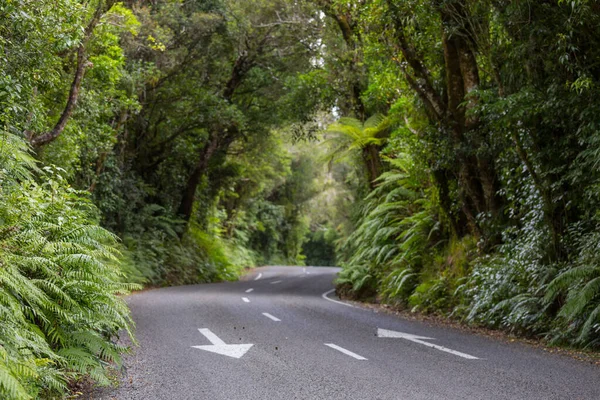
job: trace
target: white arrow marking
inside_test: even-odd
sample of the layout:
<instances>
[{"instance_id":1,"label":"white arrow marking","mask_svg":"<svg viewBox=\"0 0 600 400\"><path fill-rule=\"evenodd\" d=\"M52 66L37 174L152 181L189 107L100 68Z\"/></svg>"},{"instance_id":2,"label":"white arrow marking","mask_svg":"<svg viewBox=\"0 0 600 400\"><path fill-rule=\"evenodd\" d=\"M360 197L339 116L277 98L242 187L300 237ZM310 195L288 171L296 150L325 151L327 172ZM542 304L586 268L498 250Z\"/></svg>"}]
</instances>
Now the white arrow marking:
<instances>
[{"instance_id":1,"label":"white arrow marking","mask_svg":"<svg viewBox=\"0 0 600 400\"><path fill-rule=\"evenodd\" d=\"M227 344L218 337L212 332L208 329L199 329L199 332L207 338L211 343L211 345L193 346L191 347L239 359L254 345L252 344Z\"/></svg>"},{"instance_id":2,"label":"white arrow marking","mask_svg":"<svg viewBox=\"0 0 600 400\"><path fill-rule=\"evenodd\" d=\"M272 284L277 284L282 282L282 280L279 280L270 282Z\"/></svg>"},{"instance_id":3,"label":"white arrow marking","mask_svg":"<svg viewBox=\"0 0 600 400\"><path fill-rule=\"evenodd\" d=\"M445 352L461 357L468 359L476 360L480 358L464 353L460 352L441 346L423 341L426 340L435 340L434 338L426 337L405 333L389 330L378 328L377 333L377 337L392 338L400 338L404 339L429 347Z\"/></svg>"},{"instance_id":4,"label":"white arrow marking","mask_svg":"<svg viewBox=\"0 0 600 400\"><path fill-rule=\"evenodd\" d=\"M242 297L242 300L247 303L251 302L250 301L247 297Z\"/></svg>"},{"instance_id":5,"label":"white arrow marking","mask_svg":"<svg viewBox=\"0 0 600 400\"><path fill-rule=\"evenodd\" d=\"M250 288L246 290L245 293L249 293L253 291L255 289L252 288Z\"/></svg>"},{"instance_id":6,"label":"white arrow marking","mask_svg":"<svg viewBox=\"0 0 600 400\"><path fill-rule=\"evenodd\" d=\"M268 313L263 313L261 314L272 320L276 322L282 321L281 320Z\"/></svg>"},{"instance_id":7,"label":"white arrow marking","mask_svg":"<svg viewBox=\"0 0 600 400\"><path fill-rule=\"evenodd\" d=\"M259 280L262 276L262 273L259 273L254 279L255 281Z\"/></svg>"},{"instance_id":8,"label":"white arrow marking","mask_svg":"<svg viewBox=\"0 0 600 400\"><path fill-rule=\"evenodd\" d=\"M367 360L367 359L359 355L341 347L331 343L325 343L325 345L341 352L345 354L358 360Z\"/></svg>"}]
</instances>

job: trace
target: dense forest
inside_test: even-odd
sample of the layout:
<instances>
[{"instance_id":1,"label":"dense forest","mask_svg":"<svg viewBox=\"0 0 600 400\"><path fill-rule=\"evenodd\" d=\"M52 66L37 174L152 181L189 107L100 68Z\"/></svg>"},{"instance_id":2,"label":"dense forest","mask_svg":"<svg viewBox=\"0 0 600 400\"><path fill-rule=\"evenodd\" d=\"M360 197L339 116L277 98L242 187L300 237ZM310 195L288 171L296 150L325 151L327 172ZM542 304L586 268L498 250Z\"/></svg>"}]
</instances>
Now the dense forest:
<instances>
[{"instance_id":1,"label":"dense forest","mask_svg":"<svg viewBox=\"0 0 600 400\"><path fill-rule=\"evenodd\" d=\"M56 398L68 393L73 383L86 378L106 385L126 349L117 338L135 333L123 295L146 286L161 286L237 279L245 268L261 265L342 265L337 293L348 298L383 302L416 312L431 313L570 346L598 348L600 340L600 45L600 5L590 0L164 0L0 0L0 397L9 399Z\"/></svg>"}]
</instances>

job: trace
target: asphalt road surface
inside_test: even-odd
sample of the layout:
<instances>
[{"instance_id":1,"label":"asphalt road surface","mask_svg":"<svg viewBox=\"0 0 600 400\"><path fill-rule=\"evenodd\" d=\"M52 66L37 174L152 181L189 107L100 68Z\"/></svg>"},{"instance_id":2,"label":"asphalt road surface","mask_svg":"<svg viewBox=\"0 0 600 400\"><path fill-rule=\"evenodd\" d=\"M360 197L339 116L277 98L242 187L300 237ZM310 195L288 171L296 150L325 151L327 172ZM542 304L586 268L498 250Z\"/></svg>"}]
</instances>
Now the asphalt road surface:
<instances>
[{"instance_id":1,"label":"asphalt road surface","mask_svg":"<svg viewBox=\"0 0 600 400\"><path fill-rule=\"evenodd\" d=\"M264 267L238 282L187 286L145 291L128 297L137 328L139 346L127 360L120 387L96 392L90 397L105 399L196 399L219 400L252 399L399 399L403 400L490 399L600 399L600 368L568 357L549 353L520 343L509 343L444 327L439 327L339 302L332 291L332 281L339 269L318 267Z\"/></svg>"}]
</instances>

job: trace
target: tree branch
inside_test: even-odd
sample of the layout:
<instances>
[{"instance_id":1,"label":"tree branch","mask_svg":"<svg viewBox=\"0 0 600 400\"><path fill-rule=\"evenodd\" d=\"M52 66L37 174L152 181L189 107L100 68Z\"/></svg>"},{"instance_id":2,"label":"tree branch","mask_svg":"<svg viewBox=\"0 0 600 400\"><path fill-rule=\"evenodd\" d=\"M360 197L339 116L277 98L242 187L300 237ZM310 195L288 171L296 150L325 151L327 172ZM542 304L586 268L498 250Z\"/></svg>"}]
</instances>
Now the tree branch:
<instances>
[{"instance_id":1,"label":"tree branch","mask_svg":"<svg viewBox=\"0 0 600 400\"><path fill-rule=\"evenodd\" d=\"M86 69L92 65L87 59L86 52L86 46L90 40L94 30L100 21L101 17L116 3L116 0L109 0L105 1L101 1L96 9L92 18L84 30L84 34L80 44L77 50L77 65L74 78L70 88L68 99L59 119L52 130L36 136L26 131L26 136L30 138L30 144L34 147L39 147L47 144L51 142L61 135L70 119L77 104L78 99L81 86Z\"/></svg>"},{"instance_id":2,"label":"tree branch","mask_svg":"<svg viewBox=\"0 0 600 400\"><path fill-rule=\"evenodd\" d=\"M404 58L413 71L414 77L402 66L403 71L409 83L426 105L434 114L437 120L441 120L445 118L447 106L440 95L435 89L433 85L430 73L417 52L407 39L404 33L404 27L399 15L399 11L392 1L388 0L388 5L391 12L394 25L395 36L397 40L397 44Z\"/></svg>"}]
</instances>

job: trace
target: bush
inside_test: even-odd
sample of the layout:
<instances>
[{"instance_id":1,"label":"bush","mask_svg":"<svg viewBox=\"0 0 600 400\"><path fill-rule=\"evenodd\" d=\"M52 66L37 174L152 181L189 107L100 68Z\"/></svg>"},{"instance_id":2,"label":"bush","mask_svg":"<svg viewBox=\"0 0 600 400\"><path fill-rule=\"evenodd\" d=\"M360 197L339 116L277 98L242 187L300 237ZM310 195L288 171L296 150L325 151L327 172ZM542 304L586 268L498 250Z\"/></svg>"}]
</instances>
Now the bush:
<instances>
[{"instance_id":1,"label":"bush","mask_svg":"<svg viewBox=\"0 0 600 400\"><path fill-rule=\"evenodd\" d=\"M417 283L417 276L422 269L428 252L432 251L432 244L440 227L432 203L426 195L428 182L421 181L421 177L414 173L414 163L408 155L403 156L389 161L391 170L382 174L378 180L378 185L365 199L356 229L345 241L343 252L351 254L337 282L341 284L349 284L349 289L355 297L360 297L359 289L371 295L379 290L387 301L406 302ZM370 289L365 291L362 287Z\"/></svg>"},{"instance_id":2,"label":"bush","mask_svg":"<svg viewBox=\"0 0 600 400\"><path fill-rule=\"evenodd\" d=\"M348 297L354 299L365 299L374 296L377 292L377 281L373 272L368 267L361 265L353 265L349 266L345 266L339 274L335 282L337 286L336 292L343 297Z\"/></svg>"},{"instance_id":3,"label":"bush","mask_svg":"<svg viewBox=\"0 0 600 400\"><path fill-rule=\"evenodd\" d=\"M434 280L424 282L417 286L413 293L409 298L409 304L413 307L413 311L432 312L445 312L451 309L452 293L451 283L448 278L443 276Z\"/></svg>"},{"instance_id":4,"label":"bush","mask_svg":"<svg viewBox=\"0 0 600 400\"><path fill-rule=\"evenodd\" d=\"M32 174L35 166L21 140L10 135L4 135L0 155L0 271L0 318L2 325L0 332L0 397L4 399L24 399L58 395L65 392L69 382L86 374L102 384L108 384L107 371L111 365L120 363L120 354L127 350L112 340L121 329L131 335L132 324L127 306L119 296L138 286L122 283L123 275L119 267L118 241L114 235L98 226L96 209L81 193L70 188L57 170L49 167L37 171L37 179Z\"/></svg>"},{"instance_id":5,"label":"bush","mask_svg":"<svg viewBox=\"0 0 600 400\"><path fill-rule=\"evenodd\" d=\"M563 305L558 314L557 323L550 336L556 341L571 342L580 345L598 347L600 343L600 233L598 227L588 233L583 233L579 226L574 226L571 231L577 251L577 258L555 278L550 283L544 298L545 302L550 306L557 304Z\"/></svg>"}]
</instances>

